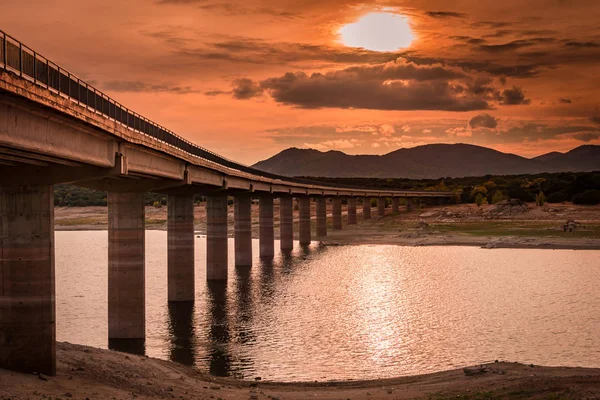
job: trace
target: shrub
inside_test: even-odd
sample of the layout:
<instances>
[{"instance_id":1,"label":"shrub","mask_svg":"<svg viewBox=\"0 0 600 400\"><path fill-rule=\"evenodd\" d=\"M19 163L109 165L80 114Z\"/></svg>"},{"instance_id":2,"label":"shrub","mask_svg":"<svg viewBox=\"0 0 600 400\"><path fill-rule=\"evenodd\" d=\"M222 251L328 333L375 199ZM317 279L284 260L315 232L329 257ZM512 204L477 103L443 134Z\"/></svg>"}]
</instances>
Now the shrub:
<instances>
[{"instance_id":1,"label":"shrub","mask_svg":"<svg viewBox=\"0 0 600 400\"><path fill-rule=\"evenodd\" d=\"M564 193L559 191L560 192L556 192L549 194L546 200L549 203L561 203L567 200L564 194Z\"/></svg>"},{"instance_id":2,"label":"shrub","mask_svg":"<svg viewBox=\"0 0 600 400\"><path fill-rule=\"evenodd\" d=\"M481 193L479 193L476 195L475 202L478 207L479 207L483 204L483 200L484 198Z\"/></svg>"},{"instance_id":3,"label":"shrub","mask_svg":"<svg viewBox=\"0 0 600 400\"><path fill-rule=\"evenodd\" d=\"M546 200L544 193L541 190L535 197L537 206L543 206Z\"/></svg>"},{"instance_id":4,"label":"shrub","mask_svg":"<svg viewBox=\"0 0 600 400\"><path fill-rule=\"evenodd\" d=\"M572 200L574 204L593 205L600 204L600 190L586 190L585 192L579 193L574 196Z\"/></svg>"},{"instance_id":5,"label":"shrub","mask_svg":"<svg viewBox=\"0 0 600 400\"><path fill-rule=\"evenodd\" d=\"M162 205L160 201L159 200L155 200L153 203L153 207L156 208L162 208Z\"/></svg>"}]
</instances>

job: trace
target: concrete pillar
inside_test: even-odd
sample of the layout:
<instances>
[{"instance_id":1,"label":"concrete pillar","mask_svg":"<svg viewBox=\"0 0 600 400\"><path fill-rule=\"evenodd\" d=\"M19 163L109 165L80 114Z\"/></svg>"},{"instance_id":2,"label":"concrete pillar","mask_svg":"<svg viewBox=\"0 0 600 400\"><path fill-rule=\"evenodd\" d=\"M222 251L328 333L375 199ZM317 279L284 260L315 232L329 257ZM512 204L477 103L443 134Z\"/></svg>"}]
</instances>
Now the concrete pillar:
<instances>
[{"instance_id":1,"label":"concrete pillar","mask_svg":"<svg viewBox=\"0 0 600 400\"><path fill-rule=\"evenodd\" d=\"M383 197L378 197L377 201L378 211L378 215L380 216L384 216L385 214L385 198Z\"/></svg>"},{"instance_id":2,"label":"concrete pillar","mask_svg":"<svg viewBox=\"0 0 600 400\"><path fill-rule=\"evenodd\" d=\"M235 266L252 266L252 240L251 217L251 205L252 201L250 195L245 194L236 196L234 202L234 230L235 262Z\"/></svg>"},{"instance_id":3,"label":"concrete pillar","mask_svg":"<svg viewBox=\"0 0 600 400\"><path fill-rule=\"evenodd\" d=\"M392 213L399 213L399 198L397 197L392 197Z\"/></svg>"},{"instance_id":4,"label":"concrete pillar","mask_svg":"<svg viewBox=\"0 0 600 400\"><path fill-rule=\"evenodd\" d=\"M259 198L259 236L260 258L274 258L274 216L273 197L266 195Z\"/></svg>"},{"instance_id":5,"label":"concrete pillar","mask_svg":"<svg viewBox=\"0 0 600 400\"><path fill-rule=\"evenodd\" d=\"M366 197L364 198L363 199L363 219L370 219L371 217L371 198L367 197Z\"/></svg>"},{"instance_id":6,"label":"concrete pillar","mask_svg":"<svg viewBox=\"0 0 600 400\"><path fill-rule=\"evenodd\" d=\"M55 289L53 191L51 185L30 186L21 185L0 188L0 368L24 372L39 372L49 375L56 375L55 324Z\"/></svg>"},{"instance_id":7,"label":"concrete pillar","mask_svg":"<svg viewBox=\"0 0 600 400\"><path fill-rule=\"evenodd\" d=\"M298 197L299 207L299 237L301 245L309 245L311 242L310 216L310 197Z\"/></svg>"},{"instance_id":8,"label":"concrete pillar","mask_svg":"<svg viewBox=\"0 0 600 400\"><path fill-rule=\"evenodd\" d=\"M207 248L206 252L207 258L207 262L206 271L207 281L212 281L227 280L228 272L227 218L228 206L228 199L226 195L215 195L207 198Z\"/></svg>"},{"instance_id":9,"label":"concrete pillar","mask_svg":"<svg viewBox=\"0 0 600 400\"><path fill-rule=\"evenodd\" d=\"M144 193L122 193L108 192L108 333L109 339L145 339L145 224Z\"/></svg>"},{"instance_id":10,"label":"concrete pillar","mask_svg":"<svg viewBox=\"0 0 600 400\"><path fill-rule=\"evenodd\" d=\"M350 197L347 199L348 219L348 224L350 225L357 224L356 202L356 197Z\"/></svg>"},{"instance_id":11,"label":"concrete pillar","mask_svg":"<svg viewBox=\"0 0 600 400\"><path fill-rule=\"evenodd\" d=\"M290 196L282 196L280 199L280 244L281 250L293 250L293 198Z\"/></svg>"},{"instance_id":12,"label":"concrete pillar","mask_svg":"<svg viewBox=\"0 0 600 400\"><path fill-rule=\"evenodd\" d=\"M411 198L407 198L406 201L407 201L406 206L407 212L408 212L412 211L413 207L413 199Z\"/></svg>"},{"instance_id":13,"label":"concrete pillar","mask_svg":"<svg viewBox=\"0 0 600 400\"><path fill-rule=\"evenodd\" d=\"M326 198L321 196L316 198L316 233L317 237L327 237L327 215L326 202Z\"/></svg>"},{"instance_id":14,"label":"concrete pillar","mask_svg":"<svg viewBox=\"0 0 600 400\"><path fill-rule=\"evenodd\" d=\"M341 230L342 228L342 201L341 197L337 196L333 197L332 206L333 225L332 223L333 230Z\"/></svg>"},{"instance_id":15,"label":"concrete pillar","mask_svg":"<svg viewBox=\"0 0 600 400\"><path fill-rule=\"evenodd\" d=\"M194 227L194 204L192 195L182 196L170 195L167 202L168 212L167 229L168 227L168 301L194 301L195 296Z\"/></svg>"}]
</instances>

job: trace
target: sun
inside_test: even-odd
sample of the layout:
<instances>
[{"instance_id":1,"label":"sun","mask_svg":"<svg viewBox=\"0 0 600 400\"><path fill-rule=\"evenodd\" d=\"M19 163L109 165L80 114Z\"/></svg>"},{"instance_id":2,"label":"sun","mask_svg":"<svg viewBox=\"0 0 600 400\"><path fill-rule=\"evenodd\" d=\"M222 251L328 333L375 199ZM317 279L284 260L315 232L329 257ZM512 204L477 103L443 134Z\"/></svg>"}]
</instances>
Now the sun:
<instances>
[{"instance_id":1,"label":"sun","mask_svg":"<svg viewBox=\"0 0 600 400\"><path fill-rule=\"evenodd\" d=\"M339 31L343 42L346 46L363 48L369 50L382 52L393 51L408 47L413 40L413 35L406 17L398 14L385 12L373 12L362 17L356 22L343 26Z\"/></svg>"}]
</instances>

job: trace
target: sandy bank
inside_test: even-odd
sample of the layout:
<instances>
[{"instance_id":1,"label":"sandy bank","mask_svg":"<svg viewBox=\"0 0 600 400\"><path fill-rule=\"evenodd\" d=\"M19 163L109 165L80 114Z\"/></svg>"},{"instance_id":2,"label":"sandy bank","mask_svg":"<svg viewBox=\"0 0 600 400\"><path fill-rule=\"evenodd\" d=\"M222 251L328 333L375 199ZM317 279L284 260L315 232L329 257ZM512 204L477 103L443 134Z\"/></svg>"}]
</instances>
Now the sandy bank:
<instances>
[{"instance_id":1,"label":"sandy bank","mask_svg":"<svg viewBox=\"0 0 600 400\"><path fill-rule=\"evenodd\" d=\"M111 399L149 398L202 399L305 399L309 398L328 399L455 399L458 395L462 399L484 399L492 398L587 399L600 398L600 369L528 366L514 363L494 363L485 365L485 372L472 376L467 376L462 369L424 375L380 380L312 383L286 383L248 382L209 376L194 369L166 361L59 342L57 350L57 376L51 377L17 373L0 369L0 399L40 399L44 398Z\"/></svg>"}]
</instances>

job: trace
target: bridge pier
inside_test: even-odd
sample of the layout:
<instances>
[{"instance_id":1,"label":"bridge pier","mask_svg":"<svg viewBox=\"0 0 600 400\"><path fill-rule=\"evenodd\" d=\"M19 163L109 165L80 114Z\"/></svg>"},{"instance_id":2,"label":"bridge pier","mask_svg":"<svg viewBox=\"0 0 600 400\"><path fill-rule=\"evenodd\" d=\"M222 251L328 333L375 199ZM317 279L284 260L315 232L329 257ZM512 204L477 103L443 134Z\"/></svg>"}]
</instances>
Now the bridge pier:
<instances>
[{"instance_id":1,"label":"bridge pier","mask_svg":"<svg viewBox=\"0 0 600 400\"><path fill-rule=\"evenodd\" d=\"M271 259L274 257L274 206L273 197L269 195L265 195L259 198L259 236L260 258Z\"/></svg>"},{"instance_id":2,"label":"bridge pier","mask_svg":"<svg viewBox=\"0 0 600 400\"><path fill-rule=\"evenodd\" d=\"M237 195L234 200L234 231L235 263L236 267L248 267L252 265L252 240L251 217L251 207L252 201L251 196L247 194Z\"/></svg>"},{"instance_id":3,"label":"bridge pier","mask_svg":"<svg viewBox=\"0 0 600 400\"><path fill-rule=\"evenodd\" d=\"M399 213L399 198L397 197L392 197L392 213Z\"/></svg>"},{"instance_id":4,"label":"bridge pier","mask_svg":"<svg viewBox=\"0 0 600 400\"><path fill-rule=\"evenodd\" d=\"M371 198L367 197L366 197L364 198L363 199L363 219L370 219L371 217Z\"/></svg>"},{"instance_id":5,"label":"bridge pier","mask_svg":"<svg viewBox=\"0 0 600 400\"><path fill-rule=\"evenodd\" d=\"M280 199L280 246L281 250L288 251L293 249L293 198L290 196L281 196Z\"/></svg>"},{"instance_id":6,"label":"bridge pier","mask_svg":"<svg viewBox=\"0 0 600 400\"><path fill-rule=\"evenodd\" d=\"M333 198L332 203L332 210L333 222L332 226L333 230L342 230L342 201L341 197L337 196Z\"/></svg>"},{"instance_id":7,"label":"bridge pier","mask_svg":"<svg viewBox=\"0 0 600 400\"><path fill-rule=\"evenodd\" d=\"M383 197L379 197L377 198L378 214L380 217L385 216L385 198Z\"/></svg>"},{"instance_id":8,"label":"bridge pier","mask_svg":"<svg viewBox=\"0 0 600 400\"><path fill-rule=\"evenodd\" d=\"M348 224L351 225L357 224L356 202L356 197L348 197L347 199L348 219Z\"/></svg>"},{"instance_id":9,"label":"bridge pier","mask_svg":"<svg viewBox=\"0 0 600 400\"><path fill-rule=\"evenodd\" d=\"M228 201L227 195L221 194L207 197L207 245L206 255L207 259L206 272L207 281L223 281L227 280L228 274L228 252L227 223Z\"/></svg>"},{"instance_id":10,"label":"bridge pier","mask_svg":"<svg viewBox=\"0 0 600 400\"><path fill-rule=\"evenodd\" d=\"M108 192L108 333L109 339L145 339L145 225L144 192Z\"/></svg>"},{"instance_id":11,"label":"bridge pier","mask_svg":"<svg viewBox=\"0 0 600 400\"><path fill-rule=\"evenodd\" d=\"M316 237L327 237L327 218L326 201L325 197L320 196L316 198Z\"/></svg>"},{"instance_id":12,"label":"bridge pier","mask_svg":"<svg viewBox=\"0 0 600 400\"><path fill-rule=\"evenodd\" d=\"M307 195L306 197L298 197L299 209L299 239L301 245L309 245L311 242L310 215L311 217L310 208L310 199Z\"/></svg>"},{"instance_id":13,"label":"bridge pier","mask_svg":"<svg viewBox=\"0 0 600 400\"><path fill-rule=\"evenodd\" d=\"M406 199L406 208L407 212L408 212L412 211L413 207L413 198L410 198L410 197Z\"/></svg>"},{"instance_id":14,"label":"bridge pier","mask_svg":"<svg viewBox=\"0 0 600 400\"><path fill-rule=\"evenodd\" d=\"M23 372L39 372L49 375L56 375L55 318L55 272L53 190L51 185L16 185L0 187L0 259L0 367Z\"/></svg>"},{"instance_id":15,"label":"bridge pier","mask_svg":"<svg viewBox=\"0 0 600 400\"><path fill-rule=\"evenodd\" d=\"M167 204L168 210L168 218L167 223L168 233L168 301L172 302L177 301L194 301L195 297L195 260L194 237L194 204L192 195L169 195Z\"/></svg>"}]
</instances>

